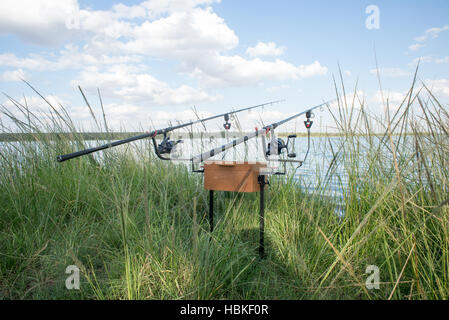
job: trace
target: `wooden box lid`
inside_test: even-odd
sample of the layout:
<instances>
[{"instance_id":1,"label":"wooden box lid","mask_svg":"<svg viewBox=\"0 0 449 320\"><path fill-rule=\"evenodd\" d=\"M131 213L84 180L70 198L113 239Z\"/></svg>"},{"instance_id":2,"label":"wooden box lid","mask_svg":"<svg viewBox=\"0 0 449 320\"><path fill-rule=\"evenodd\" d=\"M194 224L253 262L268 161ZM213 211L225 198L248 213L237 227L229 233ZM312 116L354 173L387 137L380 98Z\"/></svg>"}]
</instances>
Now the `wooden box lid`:
<instances>
[{"instance_id":1,"label":"wooden box lid","mask_svg":"<svg viewBox=\"0 0 449 320\"><path fill-rule=\"evenodd\" d=\"M260 169L267 166L266 163L254 163L230 161L206 161L204 164L204 188L207 190L228 191L239 192L256 192L260 191L260 186L258 182L258 178Z\"/></svg>"}]
</instances>

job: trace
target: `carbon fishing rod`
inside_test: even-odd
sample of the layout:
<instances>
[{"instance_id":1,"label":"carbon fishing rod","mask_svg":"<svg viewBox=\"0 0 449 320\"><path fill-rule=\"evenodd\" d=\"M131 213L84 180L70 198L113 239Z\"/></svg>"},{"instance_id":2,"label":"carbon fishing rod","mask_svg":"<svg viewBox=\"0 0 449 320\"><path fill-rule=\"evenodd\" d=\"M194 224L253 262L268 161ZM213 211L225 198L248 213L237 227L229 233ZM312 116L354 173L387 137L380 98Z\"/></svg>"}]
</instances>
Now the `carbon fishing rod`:
<instances>
[{"instance_id":1,"label":"carbon fishing rod","mask_svg":"<svg viewBox=\"0 0 449 320\"><path fill-rule=\"evenodd\" d=\"M312 111L323 106L328 104L334 100L331 100L296 114L283 120L274 123L264 127L262 129L258 129L245 136L241 137L221 146L193 157L191 159L192 165L200 163L212 157L249 140L260 135L264 137L263 135L275 130L277 127L298 117L305 114L307 119L304 123L309 132L309 138L310 136L310 129L313 123L310 119L312 118ZM264 143L264 151L266 159L267 157L273 154L279 154L287 147L284 143L279 143L280 138L276 141L272 141L267 151ZM285 162L294 162L301 163L304 161L294 160L281 160ZM296 154L292 153L288 156L291 158L296 157ZM295 134L288 137L290 138L296 138Z\"/></svg>"},{"instance_id":2,"label":"carbon fishing rod","mask_svg":"<svg viewBox=\"0 0 449 320\"><path fill-rule=\"evenodd\" d=\"M157 135L163 135L164 137L163 141L154 148L157 150L158 155L166 153L170 153L173 148L179 142L170 141L166 134L172 131L199 123L201 123L221 117L224 117L225 122L224 127L228 131L232 125L229 122L229 115L230 115L257 108L281 102L285 100L278 100L244 108L224 113L197 120L168 127L163 129L155 130L151 132L112 142L99 146L90 148L72 153L57 156L57 161L61 162L75 158L120 145L147 138L153 138L153 142L156 143L154 139Z\"/></svg>"}]
</instances>

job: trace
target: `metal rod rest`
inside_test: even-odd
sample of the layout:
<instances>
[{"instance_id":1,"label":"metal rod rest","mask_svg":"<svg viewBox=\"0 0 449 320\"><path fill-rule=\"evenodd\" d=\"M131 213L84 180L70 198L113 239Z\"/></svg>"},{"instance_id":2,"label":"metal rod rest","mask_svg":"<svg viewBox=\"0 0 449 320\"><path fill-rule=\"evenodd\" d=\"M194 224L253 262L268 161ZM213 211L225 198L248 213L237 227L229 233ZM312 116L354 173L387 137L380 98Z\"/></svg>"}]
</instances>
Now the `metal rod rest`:
<instances>
[{"instance_id":1,"label":"metal rod rest","mask_svg":"<svg viewBox=\"0 0 449 320\"><path fill-rule=\"evenodd\" d=\"M210 190L209 195L209 216L210 232L212 233L214 228L213 213L214 215L213 211L214 193L214 191L212 190Z\"/></svg>"},{"instance_id":2,"label":"metal rod rest","mask_svg":"<svg viewBox=\"0 0 449 320\"><path fill-rule=\"evenodd\" d=\"M266 178L267 177L263 175L259 175L258 181L260 185L260 207L259 216L260 228L259 233L260 237L259 246L259 253L260 259L264 259L265 257L264 235L264 211L265 207L264 202L264 194L265 184L267 184L265 180Z\"/></svg>"}]
</instances>

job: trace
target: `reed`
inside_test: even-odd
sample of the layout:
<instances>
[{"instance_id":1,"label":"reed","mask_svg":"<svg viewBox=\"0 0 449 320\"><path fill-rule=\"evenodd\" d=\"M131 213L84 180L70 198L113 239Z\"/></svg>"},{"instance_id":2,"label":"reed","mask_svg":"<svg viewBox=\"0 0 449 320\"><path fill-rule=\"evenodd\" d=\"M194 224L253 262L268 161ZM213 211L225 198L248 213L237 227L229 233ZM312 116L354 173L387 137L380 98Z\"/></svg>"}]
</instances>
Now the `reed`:
<instances>
[{"instance_id":1,"label":"reed","mask_svg":"<svg viewBox=\"0 0 449 320\"><path fill-rule=\"evenodd\" d=\"M314 190L305 192L301 179L273 177L267 192L266 213L266 260L257 259L258 233L258 199L256 194L216 193L216 227L211 235L207 219L208 201L200 176L191 174L186 166L161 162L153 157L148 141L130 144L129 149L110 149L103 156L91 155L61 164L55 162L56 155L86 147L86 142L64 107L48 104L48 110L40 115L32 112L29 106L10 97L14 110L1 106L1 112L13 125L9 127L2 125L0 134L19 134L19 141L1 143L0 151L0 298L11 299L447 299L449 295L449 178L449 112L426 86L413 80L409 93L400 107L393 113L385 101L386 115L381 119L374 118L364 100L356 95L348 102L343 83L335 84L338 106L329 109L336 121L338 141L322 137L323 148L331 148L334 159L324 170L327 174ZM341 204L326 196L323 191L331 179L336 179L336 167L344 171L347 179ZM64 269L72 263L81 268L81 290L66 290ZM367 290L365 269L370 265L377 265L380 271L380 289ZM97 127L110 134L103 108L102 116L95 119ZM384 123L383 132L373 131L374 123ZM95 109L83 96L93 115ZM334 214L338 206L344 215Z\"/></svg>"}]
</instances>

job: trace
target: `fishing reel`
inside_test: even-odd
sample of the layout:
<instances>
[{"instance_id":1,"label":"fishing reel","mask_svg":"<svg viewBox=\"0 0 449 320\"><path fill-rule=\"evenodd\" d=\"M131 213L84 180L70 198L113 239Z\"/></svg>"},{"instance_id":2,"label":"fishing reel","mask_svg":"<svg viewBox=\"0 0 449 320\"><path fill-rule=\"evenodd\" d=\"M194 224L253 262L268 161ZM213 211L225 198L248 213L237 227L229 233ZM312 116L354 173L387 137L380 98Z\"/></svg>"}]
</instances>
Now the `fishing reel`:
<instances>
[{"instance_id":1,"label":"fishing reel","mask_svg":"<svg viewBox=\"0 0 449 320\"><path fill-rule=\"evenodd\" d=\"M286 175L286 163L297 163L300 165L303 161L295 159L297 155L293 152L289 151L290 140L294 141L293 142L293 147L295 144L294 142L297 136L294 134L288 136L286 144L283 139L279 138L274 138L266 146L265 138L262 134L262 142L264 154L267 161L276 161L282 164L283 168L282 171L274 171L269 174L280 175ZM287 157L290 159L283 158L273 159L268 158L273 155L279 155L287 153ZM271 133L274 137L274 132L272 131Z\"/></svg>"},{"instance_id":2,"label":"fishing reel","mask_svg":"<svg viewBox=\"0 0 449 320\"><path fill-rule=\"evenodd\" d=\"M169 138L165 132L164 135L162 142L158 144L156 141L154 135L152 138L155 151L156 154L160 159L165 160L172 160L164 157L161 155L166 154L170 154L173 150L174 147L178 144L184 142L181 140L173 141Z\"/></svg>"},{"instance_id":3,"label":"fishing reel","mask_svg":"<svg viewBox=\"0 0 449 320\"><path fill-rule=\"evenodd\" d=\"M286 144L283 139L274 137L274 131L271 132L273 139L269 142L267 147L266 145L264 136L262 136L262 142L264 150L266 161L274 161L268 157L274 155L280 155L286 151L287 151L287 157L291 159L278 159L274 160L279 162L283 164L283 172L277 171L272 174L279 175L286 175L286 163L294 163L298 164L296 171L304 163L307 158L310 148L310 130L314 121L310 120L315 116L310 110L306 114L306 121L304 121L305 126L307 130L307 148L306 153L303 160L296 159L297 156L295 152L289 152L290 138L293 142L293 147L295 144L296 134L289 135Z\"/></svg>"},{"instance_id":4,"label":"fishing reel","mask_svg":"<svg viewBox=\"0 0 449 320\"><path fill-rule=\"evenodd\" d=\"M157 149L159 154L169 154L171 153L173 148L179 143L182 143L182 140L175 141L171 141L170 138L164 135L164 138L161 143L157 145Z\"/></svg>"},{"instance_id":5,"label":"fishing reel","mask_svg":"<svg viewBox=\"0 0 449 320\"><path fill-rule=\"evenodd\" d=\"M296 158L296 153L292 152L288 152L288 147L290 143L290 139L294 140L293 141L293 145L294 145L294 141L297 136L295 135L289 135L286 144L283 139L279 138L275 139L268 143L268 145L267 149L265 153L267 157L274 154L274 155L278 155L282 154L285 149L287 152L287 157L290 158Z\"/></svg>"}]
</instances>

